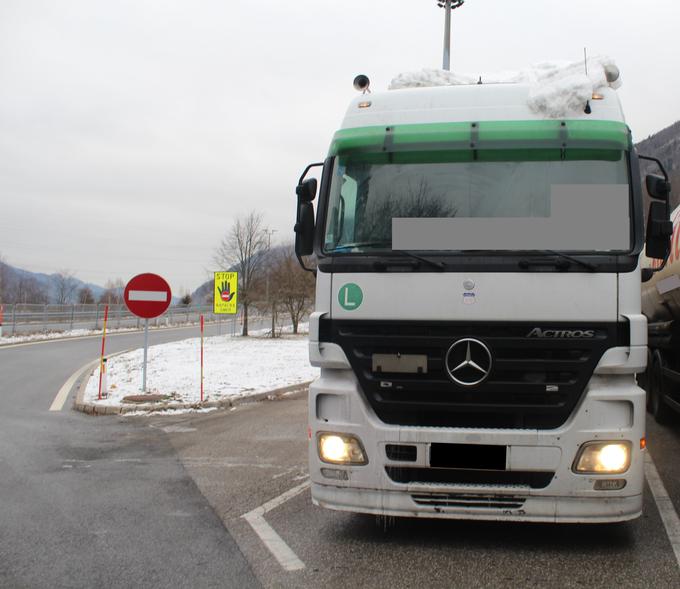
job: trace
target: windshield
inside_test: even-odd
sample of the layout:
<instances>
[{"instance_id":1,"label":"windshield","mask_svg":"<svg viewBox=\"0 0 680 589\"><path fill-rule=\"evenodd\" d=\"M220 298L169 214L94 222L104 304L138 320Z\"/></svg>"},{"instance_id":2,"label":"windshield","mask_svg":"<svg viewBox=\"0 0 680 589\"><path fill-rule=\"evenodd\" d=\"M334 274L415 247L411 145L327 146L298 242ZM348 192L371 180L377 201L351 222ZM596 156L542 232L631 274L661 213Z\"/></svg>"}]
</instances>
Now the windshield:
<instances>
[{"instance_id":1,"label":"windshield","mask_svg":"<svg viewBox=\"0 0 680 589\"><path fill-rule=\"evenodd\" d=\"M339 156L335 158L326 223L324 246L325 252L359 252L391 249L433 251L495 250L630 251L630 202L627 165L622 151L610 152L605 159L538 161L405 161L409 158L400 157L400 163L373 161L365 156Z\"/></svg>"}]
</instances>

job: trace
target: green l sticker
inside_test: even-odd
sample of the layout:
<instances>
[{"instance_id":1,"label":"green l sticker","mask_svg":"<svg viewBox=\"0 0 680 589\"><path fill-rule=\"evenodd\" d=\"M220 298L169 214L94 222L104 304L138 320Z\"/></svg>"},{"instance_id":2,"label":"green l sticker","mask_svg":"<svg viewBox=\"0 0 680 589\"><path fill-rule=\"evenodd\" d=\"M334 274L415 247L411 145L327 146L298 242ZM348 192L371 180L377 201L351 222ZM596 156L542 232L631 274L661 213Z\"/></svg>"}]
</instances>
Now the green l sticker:
<instances>
[{"instance_id":1,"label":"green l sticker","mask_svg":"<svg viewBox=\"0 0 680 589\"><path fill-rule=\"evenodd\" d=\"M357 284L349 283L340 288L338 294L338 300L340 305L346 310L350 311L358 308L361 304L363 300L363 294L361 289Z\"/></svg>"}]
</instances>

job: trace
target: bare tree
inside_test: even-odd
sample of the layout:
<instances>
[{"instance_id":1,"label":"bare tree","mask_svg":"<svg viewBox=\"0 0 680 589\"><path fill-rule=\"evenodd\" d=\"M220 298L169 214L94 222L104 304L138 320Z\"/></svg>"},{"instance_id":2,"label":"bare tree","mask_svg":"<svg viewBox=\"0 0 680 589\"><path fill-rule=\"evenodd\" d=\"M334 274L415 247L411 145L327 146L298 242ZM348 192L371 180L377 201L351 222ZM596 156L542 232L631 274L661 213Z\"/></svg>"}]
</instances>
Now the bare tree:
<instances>
[{"instance_id":1,"label":"bare tree","mask_svg":"<svg viewBox=\"0 0 680 589\"><path fill-rule=\"evenodd\" d=\"M83 286L83 287L79 289L77 296L78 304L94 304L95 302L94 295L91 289L87 286Z\"/></svg>"},{"instance_id":2,"label":"bare tree","mask_svg":"<svg viewBox=\"0 0 680 589\"><path fill-rule=\"evenodd\" d=\"M279 257L277 249L271 250L268 243L268 249L263 255L263 260L261 271L262 279L256 281L251 289L251 299L261 314L270 314L271 322L270 336L273 338L277 337L277 324L279 311L282 307L277 296L274 273Z\"/></svg>"},{"instance_id":3,"label":"bare tree","mask_svg":"<svg viewBox=\"0 0 680 589\"><path fill-rule=\"evenodd\" d=\"M258 281L263 279L262 272L268 245L268 236L263 224L263 214L252 211L244 217L236 219L231 228L221 242L214 255L214 260L220 269L228 270L232 268L239 273L239 290L238 299L243 309L243 323L242 336L248 336L248 311Z\"/></svg>"},{"instance_id":4,"label":"bare tree","mask_svg":"<svg viewBox=\"0 0 680 589\"><path fill-rule=\"evenodd\" d=\"M78 285L78 283L73 273L68 270L62 270L52 276L55 298L55 303L62 305L72 303L74 299Z\"/></svg>"},{"instance_id":5,"label":"bare tree","mask_svg":"<svg viewBox=\"0 0 680 589\"><path fill-rule=\"evenodd\" d=\"M14 283L12 290L12 298L16 303L33 304L47 304L49 300L47 289L40 284L35 278L23 275L19 275Z\"/></svg>"},{"instance_id":6,"label":"bare tree","mask_svg":"<svg viewBox=\"0 0 680 589\"><path fill-rule=\"evenodd\" d=\"M297 334L300 320L310 309L314 300L315 282L313 274L302 269L299 264L296 257L293 243L288 243L275 256L273 262L270 282L271 286L271 293L274 299L278 301L285 312L289 315L293 328L293 333Z\"/></svg>"},{"instance_id":7,"label":"bare tree","mask_svg":"<svg viewBox=\"0 0 680 589\"><path fill-rule=\"evenodd\" d=\"M118 278L114 281L109 279L105 284L105 291L99 296L99 303L112 305L113 304L121 304L125 301L123 295L125 284L123 280Z\"/></svg>"}]
</instances>

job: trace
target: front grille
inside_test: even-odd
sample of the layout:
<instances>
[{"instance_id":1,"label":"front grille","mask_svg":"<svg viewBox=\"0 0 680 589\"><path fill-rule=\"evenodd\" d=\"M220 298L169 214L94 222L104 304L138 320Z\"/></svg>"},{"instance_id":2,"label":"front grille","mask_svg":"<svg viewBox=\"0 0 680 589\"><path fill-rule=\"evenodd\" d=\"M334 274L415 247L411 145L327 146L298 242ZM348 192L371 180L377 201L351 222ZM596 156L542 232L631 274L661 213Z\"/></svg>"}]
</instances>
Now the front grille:
<instances>
[{"instance_id":1,"label":"front grille","mask_svg":"<svg viewBox=\"0 0 680 589\"><path fill-rule=\"evenodd\" d=\"M362 392L379 418L387 424L446 427L552 429L564 424L577 404L600 358L609 347L628 344L629 331L626 324L610 323L583 324L563 323L488 323L334 320L321 320L321 341L335 342L343 348L359 380ZM461 386L450 379L445 366L446 354L452 344L462 338L477 338L490 349L493 359L490 376L474 388ZM373 372L372 354L427 355L427 370L413 373L395 372ZM593 338L528 338L528 334L536 327L546 330L594 330Z\"/></svg>"},{"instance_id":2,"label":"front grille","mask_svg":"<svg viewBox=\"0 0 680 589\"><path fill-rule=\"evenodd\" d=\"M518 496L491 495L475 494L440 493L426 493L422 494L412 494L411 497L416 504L438 508L488 509L518 509L522 507L526 501L526 497Z\"/></svg>"},{"instance_id":3,"label":"front grille","mask_svg":"<svg viewBox=\"0 0 680 589\"><path fill-rule=\"evenodd\" d=\"M487 485L509 487L516 486L540 489L547 487L554 477L554 472L528 471L490 471L438 468L405 467L399 466L386 466L385 470L392 482L407 484L419 483L430 484Z\"/></svg>"}]
</instances>

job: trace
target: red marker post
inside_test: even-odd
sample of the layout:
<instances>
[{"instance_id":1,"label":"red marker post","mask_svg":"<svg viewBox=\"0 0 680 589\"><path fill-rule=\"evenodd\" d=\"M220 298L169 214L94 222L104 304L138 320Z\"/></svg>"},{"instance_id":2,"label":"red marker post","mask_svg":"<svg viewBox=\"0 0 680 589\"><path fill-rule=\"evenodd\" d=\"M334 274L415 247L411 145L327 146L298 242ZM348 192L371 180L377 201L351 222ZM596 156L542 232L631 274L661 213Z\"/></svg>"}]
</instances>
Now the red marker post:
<instances>
[{"instance_id":1,"label":"red marker post","mask_svg":"<svg viewBox=\"0 0 680 589\"><path fill-rule=\"evenodd\" d=\"M200 399L202 403L204 399L204 366L203 362L204 356L204 317L201 313L200 318L201 347L200 350Z\"/></svg>"},{"instance_id":2,"label":"red marker post","mask_svg":"<svg viewBox=\"0 0 680 589\"><path fill-rule=\"evenodd\" d=\"M106 329L108 316L109 306L106 304L105 308L103 324L103 332L100 362L99 388L98 393L98 400L102 400L102 382L104 366L105 343L106 333Z\"/></svg>"}]
</instances>

